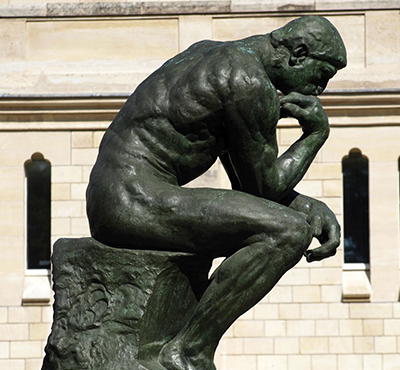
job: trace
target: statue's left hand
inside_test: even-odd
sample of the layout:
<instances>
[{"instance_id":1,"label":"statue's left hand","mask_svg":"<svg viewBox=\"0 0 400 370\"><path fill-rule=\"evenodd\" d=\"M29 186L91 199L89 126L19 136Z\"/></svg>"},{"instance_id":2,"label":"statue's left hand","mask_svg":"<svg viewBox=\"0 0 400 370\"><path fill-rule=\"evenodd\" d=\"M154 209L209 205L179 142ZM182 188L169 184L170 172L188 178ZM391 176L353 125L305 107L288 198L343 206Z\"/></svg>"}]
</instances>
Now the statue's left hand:
<instances>
[{"instance_id":1,"label":"statue's left hand","mask_svg":"<svg viewBox=\"0 0 400 370\"><path fill-rule=\"evenodd\" d=\"M307 221L310 225L313 235L321 244L321 246L305 252L305 256L308 262L319 261L325 258L330 257L336 254L336 251L340 243L340 226L334 214L324 203L308 197L309 205L309 211L307 214Z\"/></svg>"}]
</instances>

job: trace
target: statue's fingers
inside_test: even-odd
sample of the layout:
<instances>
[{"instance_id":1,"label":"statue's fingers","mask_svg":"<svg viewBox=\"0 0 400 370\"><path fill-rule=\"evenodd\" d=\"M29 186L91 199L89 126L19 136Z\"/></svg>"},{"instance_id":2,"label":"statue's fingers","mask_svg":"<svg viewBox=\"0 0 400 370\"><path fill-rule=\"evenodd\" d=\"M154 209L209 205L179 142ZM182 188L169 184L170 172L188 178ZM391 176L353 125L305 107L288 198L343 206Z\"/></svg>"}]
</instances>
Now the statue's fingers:
<instances>
[{"instance_id":1,"label":"statue's fingers","mask_svg":"<svg viewBox=\"0 0 400 370\"><path fill-rule=\"evenodd\" d=\"M304 95L299 93L293 92L280 98L280 103L282 104L291 103L304 107L308 106L315 102L318 98L312 95Z\"/></svg>"},{"instance_id":2,"label":"statue's fingers","mask_svg":"<svg viewBox=\"0 0 400 370\"><path fill-rule=\"evenodd\" d=\"M305 110L301 108L301 107L293 103L288 102L283 104L282 105L282 109L290 116L297 119L301 119L305 117L307 115L306 114Z\"/></svg>"},{"instance_id":3,"label":"statue's fingers","mask_svg":"<svg viewBox=\"0 0 400 370\"><path fill-rule=\"evenodd\" d=\"M302 95L296 92L292 92L287 95L280 97L280 100L281 104L282 104L289 102L296 103L300 102L301 98Z\"/></svg>"},{"instance_id":4,"label":"statue's fingers","mask_svg":"<svg viewBox=\"0 0 400 370\"><path fill-rule=\"evenodd\" d=\"M317 248L311 250L307 250L304 254L306 258L307 262L319 261L328 257L334 256L335 255L337 250L337 246L334 245L337 243L331 243L330 241Z\"/></svg>"}]
</instances>

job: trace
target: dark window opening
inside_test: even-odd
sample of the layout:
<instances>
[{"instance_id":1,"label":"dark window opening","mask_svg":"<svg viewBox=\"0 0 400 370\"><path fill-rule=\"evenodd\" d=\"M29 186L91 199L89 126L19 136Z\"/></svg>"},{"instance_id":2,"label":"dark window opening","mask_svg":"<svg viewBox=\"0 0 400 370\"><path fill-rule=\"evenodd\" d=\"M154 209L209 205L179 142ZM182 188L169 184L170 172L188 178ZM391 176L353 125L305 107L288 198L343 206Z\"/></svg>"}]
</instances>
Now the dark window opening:
<instances>
[{"instance_id":1,"label":"dark window opening","mask_svg":"<svg viewBox=\"0 0 400 370\"><path fill-rule=\"evenodd\" d=\"M29 160L24 163L27 185L27 269L50 269L51 239L51 165L49 161L45 159L41 153L34 153Z\"/></svg>"},{"instance_id":2,"label":"dark window opening","mask_svg":"<svg viewBox=\"0 0 400 370\"><path fill-rule=\"evenodd\" d=\"M369 249L370 238L369 225L369 165L368 158L362 154L360 150L355 148L350 151L348 156L344 157L342 162L343 184L344 210L344 257L345 263L363 263L367 264L370 262Z\"/></svg>"}]
</instances>

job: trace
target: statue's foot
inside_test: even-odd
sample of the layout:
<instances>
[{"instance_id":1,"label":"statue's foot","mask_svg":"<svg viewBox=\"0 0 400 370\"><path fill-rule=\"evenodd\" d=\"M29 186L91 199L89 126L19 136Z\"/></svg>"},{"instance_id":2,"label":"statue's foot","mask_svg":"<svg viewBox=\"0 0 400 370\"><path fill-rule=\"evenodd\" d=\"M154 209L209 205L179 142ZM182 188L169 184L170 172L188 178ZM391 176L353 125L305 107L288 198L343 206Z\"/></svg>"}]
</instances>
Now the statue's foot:
<instances>
[{"instance_id":1,"label":"statue's foot","mask_svg":"<svg viewBox=\"0 0 400 370\"><path fill-rule=\"evenodd\" d=\"M197 354L194 356L186 356L183 350L180 346L173 342L169 342L164 346L160 352L159 357L159 362L168 370L216 370L215 366L211 358L211 361L205 357L201 354Z\"/></svg>"}]
</instances>

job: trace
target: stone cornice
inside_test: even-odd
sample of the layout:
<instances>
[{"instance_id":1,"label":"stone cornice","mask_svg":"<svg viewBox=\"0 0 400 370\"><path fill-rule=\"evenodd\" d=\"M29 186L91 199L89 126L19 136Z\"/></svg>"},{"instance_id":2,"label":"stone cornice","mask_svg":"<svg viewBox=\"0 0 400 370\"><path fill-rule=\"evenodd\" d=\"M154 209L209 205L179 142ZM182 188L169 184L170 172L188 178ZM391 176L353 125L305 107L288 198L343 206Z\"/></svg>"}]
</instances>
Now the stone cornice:
<instances>
[{"instance_id":1,"label":"stone cornice","mask_svg":"<svg viewBox=\"0 0 400 370\"><path fill-rule=\"evenodd\" d=\"M106 129L120 109L128 97L127 95L101 96L6 96L0 97L0 131L11 130L23 131L28 130L97 130Z\"/></svg>"},{"instance_id":2,"label":"stone cornice","mask_svg":"<svg viewBox=\"0 0 400 370\"><path fill-rule=\"evenodd\" d=\"M49 3L5 4L0 4L0 18L33 18L60 17L92 17L115 16L155 16L212 14L216 15L221 14L276 13L321 12L361 11L374 9L379 10L395 9L400 10L400 6L398 0L350 0L338 2L331 0L304 0L295 4L287 0L279 0L272 3L268 0L263 1L241 0L216 0L212 1L152 1L130 2L69 2Z\"/></svg>"},{"instance_id":3,"label":"stone cornice","mask_svg":"<svg viewBox=\"0 0 400 370\"><path fill-rule=\"evenodd\" d=\"M119 95L95 96L0 96L0 131L53 130L105 130L129 96L124 94ZM322 103L329 117L332 127L394 126L400 126L400 91L395 91L345 91L337 92L333 91L324 93L321 97ZM298 126L293 120L279 123L281 127L287 127Z\"/></svg>"}]
</instances>

